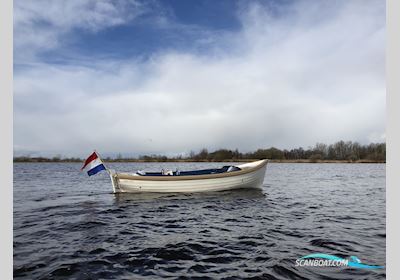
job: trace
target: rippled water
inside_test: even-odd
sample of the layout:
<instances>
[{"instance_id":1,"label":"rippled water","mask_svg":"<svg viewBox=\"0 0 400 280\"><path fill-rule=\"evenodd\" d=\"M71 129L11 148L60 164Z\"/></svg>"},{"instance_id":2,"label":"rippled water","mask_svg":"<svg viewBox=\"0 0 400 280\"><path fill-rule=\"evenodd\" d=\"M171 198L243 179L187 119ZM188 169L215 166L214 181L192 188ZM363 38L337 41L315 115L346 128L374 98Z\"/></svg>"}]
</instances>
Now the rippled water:
<instances>
[{"instance_id":1,"label":"rippled water","mask_svg":"<svg viewBox=\"0 0 400 280\"><path fill-rule=\"evenodd\" d=\"M14 278L21 279L155 279L160 278L245 279L385 279L385 269L367 270L351 268L305 267L295 267L295 260L304 255L314 253L332 254L340 257L357 256L364 264L385 265L385 164L269 164L262 191L248 190L202 194L126 194L114 195L107 173L103 172L91 177L79 172L80 164L66 163L20 163L14 165ZM119 171L154 170L178 167L182 170L221 166L214 163L117 163L109 165Z\"/></svg>"}]
</instances>

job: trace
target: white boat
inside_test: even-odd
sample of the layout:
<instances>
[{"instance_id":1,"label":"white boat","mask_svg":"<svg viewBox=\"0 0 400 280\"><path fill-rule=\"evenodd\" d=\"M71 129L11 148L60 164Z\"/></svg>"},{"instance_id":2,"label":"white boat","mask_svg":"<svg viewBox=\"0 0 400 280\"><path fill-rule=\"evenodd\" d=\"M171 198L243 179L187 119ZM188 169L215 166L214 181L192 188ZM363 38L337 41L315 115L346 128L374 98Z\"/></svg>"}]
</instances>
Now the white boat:
<instances>
[{"instance_id":1,"label":"white boat","mask_svg":"<svg viewBox=\"0 0 400 280\"><path fill-rule=\"evenodd\" d=\"M108 170L112 183L114 193L132 193L143 192L164 193L168 192L173 193L186 193L203 192L222 191L245 188L261 188L264 180L268 159L237 165L225 166L221 168L207 169L191 171L186 171L150 172L122 173L118 173L111 169Z\"/></svg>"}]
</instances>

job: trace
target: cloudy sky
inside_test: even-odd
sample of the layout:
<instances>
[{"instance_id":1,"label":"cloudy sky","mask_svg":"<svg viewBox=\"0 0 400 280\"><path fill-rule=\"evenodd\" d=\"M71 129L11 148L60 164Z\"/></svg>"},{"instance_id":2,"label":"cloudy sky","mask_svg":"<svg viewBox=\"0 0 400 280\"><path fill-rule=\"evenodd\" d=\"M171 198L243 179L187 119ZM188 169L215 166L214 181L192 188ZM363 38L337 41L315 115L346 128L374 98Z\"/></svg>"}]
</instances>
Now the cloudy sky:
<instances>
[{"instance_id":1,"label":"cloudy sky","mask_svg":"<svg viewBox=\"0 0 400 280\"><path fill-rule=\"evenodd\" d=\"M124 0L116 1L71 0L67 1L45 0L15 0L14 6L14 155L42 155L85 156L95 149L103 154L112 155L166 154L171 155L187 153L191 150L226 148L248 151L274 146L280 148L308 147L318 142L330 143L343 139L365 143L385 141L385 1L330 0L322 1L191 1L179 0L157 1Z\"/></svg>"}]
</instances>

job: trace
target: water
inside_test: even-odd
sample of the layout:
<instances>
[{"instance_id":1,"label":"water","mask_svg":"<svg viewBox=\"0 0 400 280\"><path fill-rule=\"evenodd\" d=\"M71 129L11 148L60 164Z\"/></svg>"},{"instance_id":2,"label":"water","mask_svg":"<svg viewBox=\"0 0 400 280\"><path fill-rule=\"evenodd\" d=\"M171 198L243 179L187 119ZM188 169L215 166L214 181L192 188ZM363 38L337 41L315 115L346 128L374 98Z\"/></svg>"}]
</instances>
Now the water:
<instances>
[{"instance_id":1,"label":"water","mask_svg":"<svg viewBox=\"0 0 400 280\"><path fill-rule=\"evenodd\" d=\"M269 164L262 190L240 190L228 192L201 194L126 194L114 195L107 173L103 172L91 177L79 172L80 164L70 163L14 163L14 278L22 279L188 279L385 279L385 269L368 270L338 267L295 267L295 259L313 253L333 254L342 257L357 256L364 264L385 265L385 164ZM178 167L182 170L222 166L216 163L116 163L109 166L120 171L155 170Z\"/></svg>"}]
</instances>

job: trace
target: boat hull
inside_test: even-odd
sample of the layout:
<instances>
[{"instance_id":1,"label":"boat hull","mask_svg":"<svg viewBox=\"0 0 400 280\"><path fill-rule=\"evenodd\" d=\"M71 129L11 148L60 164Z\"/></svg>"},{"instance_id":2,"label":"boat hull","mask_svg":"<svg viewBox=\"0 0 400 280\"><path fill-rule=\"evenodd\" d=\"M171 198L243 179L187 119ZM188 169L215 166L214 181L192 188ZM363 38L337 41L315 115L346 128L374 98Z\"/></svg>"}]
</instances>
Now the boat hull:
<instances>
[{"instance_id":1,"label":"boat hull","mask_svg":"<svg viewBox=\"0 0 400 280\"><path fill-rule=\"evenodd\" d=\"M263 183L267 165L265 161L261 166L257 166L248 172L238 172L238 175L233 174L229 174L229 176L213 176L216 178L203 178L199 179L193 178L195 176L188 176L188 178L181 178L186 176L181 176L177 179L169 177L158 178L158 180L145 180L141 177L135 180L134 176L129 176L118 174L111 175L113 187L115 193L132 193L145 192L164 193L168 192L173 193L192 193L203 192L222 191L245 188L261 188Z\"/></svg>"}]
</instances>

